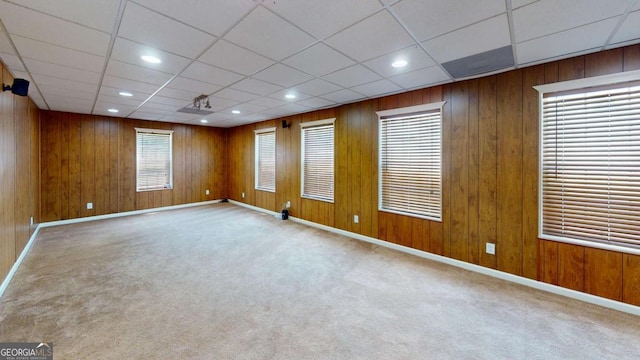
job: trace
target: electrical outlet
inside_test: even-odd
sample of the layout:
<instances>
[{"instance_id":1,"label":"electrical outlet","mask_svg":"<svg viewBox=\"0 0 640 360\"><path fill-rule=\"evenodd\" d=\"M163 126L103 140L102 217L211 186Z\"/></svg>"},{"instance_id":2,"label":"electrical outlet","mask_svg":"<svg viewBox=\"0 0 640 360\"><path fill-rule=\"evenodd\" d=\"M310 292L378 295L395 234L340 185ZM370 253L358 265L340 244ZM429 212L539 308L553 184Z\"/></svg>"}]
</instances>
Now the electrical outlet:
<instances>
[{"instance_id":1,"label":"electrical outlet","mask_svg":"<svg viewBox=\"0 0 640 360\"><path fill-rule=\"evenodd\" d=\"M354 215L353 218L353 222L357 224L359 223L359 217L358 215Z\"/></svg>"},{"instance_id":2,"label":"electrical outlet","mask_svg":"<svg viewBox=\"0 0 640 360\"><path fill-rule=\"evenodd\" d=\"M286 208L290 208L291 204L290 201L287 201L286 204Z\"/></svg>"},{"instance_id":3,"label":"electrical outlet","mask_svg":"<svg viewBox=\"0 0 640 360\"><path fill-rule=\"evenodd\" d=\"M209 195L210 193L209 189L206 189L205 192L206 195Z\"/></svg>"},{"instance_id":4,"label":"electrical outlet","mask_svg":"<svg viewBox=\"0 0 640 360\"><path fill-rule=\"evenodd\" d=\"M243 199L244 197L245 199L245 194L243 191L241 195Z\"/></svg>"},{"instance_id":5,"label":"electrical outlet","mask_svg":"<svg viewBox=\"0 0 640 360\"><path fill-rule=\"evenodd\" d=\"M486 243L486 253L488 254L495 255L495 244L493 243Z\"/></svg>"},{"instance_id":6,"label":"electrical outlet","mask_svg":"<svg viewBox=\"0 0 640 360\"><path fill-rule=\"evenodd\" d=\"M93 208L93 204L92 202L88 202L86 206L88 210L94 209Z\"/></svg>"}]
</instances>

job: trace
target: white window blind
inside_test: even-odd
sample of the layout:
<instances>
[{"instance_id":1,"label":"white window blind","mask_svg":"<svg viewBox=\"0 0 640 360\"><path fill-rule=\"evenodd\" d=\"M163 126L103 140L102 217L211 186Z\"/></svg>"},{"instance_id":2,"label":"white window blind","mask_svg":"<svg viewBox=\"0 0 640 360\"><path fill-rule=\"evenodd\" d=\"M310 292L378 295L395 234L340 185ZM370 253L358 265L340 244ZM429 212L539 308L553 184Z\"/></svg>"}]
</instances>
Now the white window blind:
<instances>
[{"instance_id":1,"label":"white window blind","mask_svg":"<svg viewBox=\"0 0 640 360\"><path fill-rule=\"evenodd\" d=\"M441 110L443 103L439 103L386 111L378 112L380 124L379 129L379 209L385 211L437 220L441 220Z\"/></svg>"},{"instance_id":2,"label":"white window blind","mask_svg":"<svg viewBox=\"0 0 640 360\"><path fill-rule=\"evenodd\" d=\"M541 198L541 238L585 241L629 247L640 248L640 82L634 82L567 92L546 93L542 95Z\"/></svg>"},{"instance_id":3,"label":"white window blind","mask_svg":"<svg viewBox=\"0 0 640 360\"><path fill-rule=\"evenodd\" d=\"M329 119L312 122L302 123L302 196L308 198L332 202L334 199L334 124L335 119Z\"/></svg>"},{"instance_id":4,"label":"white window blind","mask_svg":"<svg viewBox=\"0 0 640 360\"><path fill-rule=\"evenodd\" d=\"M136 128L136 185L137 191L145 191L167 189L172 189L172 131L147 129Z\"/></svg>"},{"instance_id":5,"label":"white window blind","mask_svg":"<svg viewBox=\"0 0 640 360\"><path fill-rule=\"evenodd\" d=\"M255 139L255 189L274 192L276 183L276 135L275 128L256 130Z\"/></svg>"}]
</instances>

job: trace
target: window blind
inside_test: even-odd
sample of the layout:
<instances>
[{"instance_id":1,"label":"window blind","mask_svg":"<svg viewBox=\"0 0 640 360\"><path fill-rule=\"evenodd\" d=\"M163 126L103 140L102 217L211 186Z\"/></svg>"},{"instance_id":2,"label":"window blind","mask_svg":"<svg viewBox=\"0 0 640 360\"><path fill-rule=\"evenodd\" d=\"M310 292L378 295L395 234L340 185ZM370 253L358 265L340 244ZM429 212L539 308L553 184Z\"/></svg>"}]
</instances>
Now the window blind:
<instances>
[{"instance_id":1,"label":"window blind","mask_svg":"<svg viewBox=\"0 0 640 360\"><path fill-rule=\"evenodd\" d=\"M167 189L172 188L172 131L140 129L136 129L136 183L137 191L143 191Z\"/></svg>"},{"instance_id":2,"label":"window blind","mask_svg":"<svg viewBox=\"0 0 640 360\"><path fill-rule=\"evenodd\" d=\"M414 215L441 220L441 109L423 112L380 117L379 143L380 147L380 209L403 214Z\"/></svg>"},{"instance_id":3,"label":"window blind","mask_svg":"<svg viewBox=\"0 0 640 360\"><path fill-rule=\"evenodd\" d=\"M544 94L542 100L541 194L542 210L541 236L553 238L581 240L640 248L640 83L635 83L619 84L614 87L585 90L578 92Z\"/></svg>"},{"instance_id":4,"label":"window blind","mask_svg":"<svg viewBox=\"0 0 640 360\"><path fill-rule=\"evenodd\" d=\"M256 133L256 168L255 179L256 183L255 188L259 190L271 191L275 191L276 179L276 134L275 130L268 130L270 131Z\"/></svg>"},{"instance_id":5,"label":"window blind","mask_svg":"<svg viewBox=\"0 0 640 360\"><path fill-rule=\"evenodd\" d=\"M302 196L315 199L327 201L333 201L334 197L334 123L315 126L303 127L302 131L303 163L302 190Z\"/></svg>"}]
</instances>

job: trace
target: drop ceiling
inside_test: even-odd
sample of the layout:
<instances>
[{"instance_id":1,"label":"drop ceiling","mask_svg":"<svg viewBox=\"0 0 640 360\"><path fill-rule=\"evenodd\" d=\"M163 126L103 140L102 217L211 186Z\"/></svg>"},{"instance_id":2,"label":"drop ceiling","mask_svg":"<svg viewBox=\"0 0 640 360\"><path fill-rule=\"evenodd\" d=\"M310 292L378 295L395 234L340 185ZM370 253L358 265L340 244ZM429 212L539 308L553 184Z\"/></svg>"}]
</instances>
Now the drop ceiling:
<instances>
[{"instance_id":1,"label":"drop ceiling","mask_svg":"<svg viewBox=\"0 0 640 360\"><path fill-rule=\"evenodd\" d=\"M57 0L0 0L0 57L14 76L31 80L29 95L40 109L226 127L245 124L459 80L453 76L474 77L485 75L457 70L490 69L493 73L640 42L640 0L398 0ZM212 113L206 116L177 112L201 95L208 95ZM495 61L502 66L486 66L496 52L507 57ZM151 54L162 61L157 64L147 63L140 58ZM391 66L396 60L406 60L404 68ZM447 64L456 64L454 75L447 71ZM473 64L482 58L484 67ZM119 92L128 92L133 96L123 97Z\"/></svg>"}]
</instances>

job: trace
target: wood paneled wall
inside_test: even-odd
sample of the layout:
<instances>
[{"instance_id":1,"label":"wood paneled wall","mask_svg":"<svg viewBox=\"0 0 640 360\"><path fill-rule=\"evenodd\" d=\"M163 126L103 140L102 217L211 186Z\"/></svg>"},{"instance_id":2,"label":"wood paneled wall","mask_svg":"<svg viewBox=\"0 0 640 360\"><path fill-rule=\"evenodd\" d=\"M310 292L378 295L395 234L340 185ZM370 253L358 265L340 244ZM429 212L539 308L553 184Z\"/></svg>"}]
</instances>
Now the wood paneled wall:
<instances>
[{"instance_id":1,"label":"wood paneled wall","mask_svg":"<svg viewBox=\"0 0 640 360\"><path fill-rule=\"evenodd\" d=\"M227 193L226 176L226 130L218 128L87 115L48 111L42 111L42 184L41 188L42 202L42 221L50 221L152 208L225 198ZM135 127L173 130L173 189L156 191L136 192L136 144ZM93 202L93 209L86 209L87 202ZM211 190L208 196L204 193L207 189Z\"/></svg>"},{"instance_id":2,"label":"wood paneled wall","mask_svg":"<svg viewBox=\"0 0 640 360\"><path fill-rule=\"evenodd\" d=\"M7 91L0 94L0 267L0 282L4 279L27 243L36 226L30 226L32 217L35 224L39 219L39 111L32 101L27 97L16 96ZM13 77L0 62L0 72L4 85L13 83Z\"/></svg>"},{"instance_id":3,"label":"wood paneled wall","mask_svg":"<svg viewBox=\"0 0 640 360\"><path fill-rule=\"evenodd\" d=\"M291 201L291 215L307 220L518 275L634 304L640 304L640 256L538 240L538 146L539 137L538 94L533 85L640 69L640 44L516 70L473 80L463 81L284 118L293 127L282 130L279 119L229 129L228 164L229 198L278 212L282 203ZM446 100L443 116L443 221L436 222L378 211L377 168L377 111L434 102ZM301 199L300 192L300 122L321 119L336 116L335 201L330 203ZM275 196L254 190L253 129L277 125L277 179ZM496 243L496 255L485 254L486 242ZM353 215L359 215L359 223L353 223Z\"/></svg>"}]
</instances>

